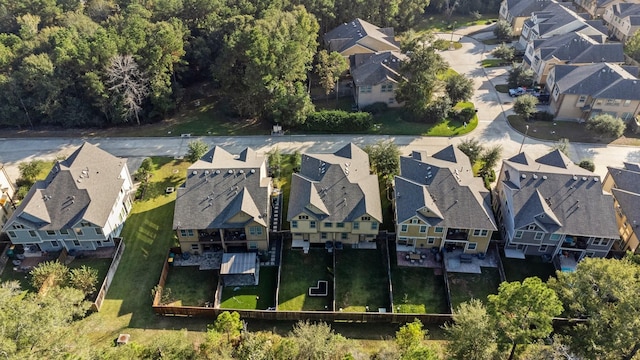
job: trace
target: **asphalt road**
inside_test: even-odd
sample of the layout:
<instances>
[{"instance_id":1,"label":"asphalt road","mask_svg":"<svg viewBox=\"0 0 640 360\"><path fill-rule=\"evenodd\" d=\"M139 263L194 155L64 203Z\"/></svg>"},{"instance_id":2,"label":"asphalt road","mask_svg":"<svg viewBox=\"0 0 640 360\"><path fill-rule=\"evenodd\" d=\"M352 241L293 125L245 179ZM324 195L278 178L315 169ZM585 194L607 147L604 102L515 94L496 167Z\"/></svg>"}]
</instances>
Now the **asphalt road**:
<instances>
[{"instance_id":1,"label":"asphalt road","mask_svg":"<svg viewBox=\"0 0 640 360\"><path fill-rule=\"evenodd\" d=\"M360 146L374 143L380 140L392 140L398 145L403 153L407 154L412 150L425 150L429 153L433 153L450 144L456 145L465 138L474 137L489 146L500 144L503 148L503 156L507 158L517 154L520 147L531 156L538 157L548 152L554 143L536 140L526 137L510 128L505 115L511 111L510 106L511 99L507 95L496 92L494 86L498 83L505 83L506 68L485 70L480 65L481 60L489 55L491 48L463 34L477 30L477 27L454 33L454 40L460 39L463 46L460 50L440 52L455 70L468 76L474 80L476 91L472 100L478 109L479 124L477 129L467 136L454 138L442 138L411 136L339 135L210 137L197 137L211 145L219 145L231 152L237 152L248 146L264 153L276 145L284 153L296 151L318 153L332 152L351 141ZM50 159L67 156L86 139L80 138L26 138L24 139L0 139L0 161L5 164L10 176L14 179L18 177L17 163L37 158ZM90 138L86 140L117 156L133 158L131 164L134 168L144 156L181 156L186 153L188 142L195 139L187 137L164 137L162 138ZM640 162L640 148L594 144L571 143L569 147L570 158L574 161L591 158L596 165L596 173L602 176L606 173L606 166L621 166L623 162ZM451 33L440 35L447 40L451 38Z\"/></svg>"}]
</instances>

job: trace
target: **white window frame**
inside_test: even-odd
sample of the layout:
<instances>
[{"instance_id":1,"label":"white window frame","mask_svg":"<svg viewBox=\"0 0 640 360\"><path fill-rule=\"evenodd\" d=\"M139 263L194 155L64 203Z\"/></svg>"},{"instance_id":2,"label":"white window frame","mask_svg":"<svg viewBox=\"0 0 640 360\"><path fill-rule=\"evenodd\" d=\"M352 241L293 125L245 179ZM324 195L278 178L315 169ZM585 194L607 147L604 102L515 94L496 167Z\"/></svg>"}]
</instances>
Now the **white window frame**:
<instances>
[{"instance_id":1,"label":"white window frame","mask_svg":"<svg viewBox=\"0 0 640 360\"><path fill-rule=\"evenodd\" d=\"M534 238L536 240L542 240L544 237L544 232L536 232Z\"/></svg>"},{"instance_id":2,"label":"white window frame","mask_svg":"<svg viewBox=\"0 0 640 360\"><path fill-rule=\"evenodd\" d=\"M467 244L467 250L476 250L477 248L477 243L475 242L470 242L468 243Z\"/></svg>"},{"instance_id":3,"label":"white window frame","mask_svg":"<svg viewBox=\"0 0 640 360\"><path fill-rule=\"evenodd\" d=\"M435 233L443 233L444 229L444 227L435 227L434 230Z\"/></svg>"},{"instance_id":4,"label":"white window frame","mask_svg":"<svg viewBox=\"0 0 640 360\"><path fill-rule=\"evenodd\" d=\"M524 231L522 230L517 230L514 235L514 238L517 239L521 239L524 233Z\"/></svg>"},{"instance_id":5,"label":"white window frame","mask_svg":"<svg viewBox=\"0 0 640 360\"><path fill-rule=\"evenodd\" d=\"M407 232L408 230L408 225L406 224L401 224L401 230L399 231L403 232Z\"/></svg>"}]
</instances>

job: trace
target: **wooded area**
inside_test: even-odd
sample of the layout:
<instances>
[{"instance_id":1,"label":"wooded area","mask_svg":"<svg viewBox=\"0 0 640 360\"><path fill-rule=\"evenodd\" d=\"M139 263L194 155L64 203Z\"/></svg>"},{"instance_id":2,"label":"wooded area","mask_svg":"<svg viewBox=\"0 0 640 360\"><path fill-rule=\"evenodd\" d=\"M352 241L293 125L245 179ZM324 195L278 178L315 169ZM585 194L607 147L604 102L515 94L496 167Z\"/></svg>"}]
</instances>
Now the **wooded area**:
<instances>
[{"instance_id":1,"label":"wooded area","mask_svg":"<svg viewBox=\"0 0 640 360\"><path fill-rule=\"evenodd\" d=\"M341 23L359 17L381 26L394 26L399 31L408 29L423 17L424 11L467 14L471 12L497 12L499 1L463 0L459 1L439 0L354 0L163 0L159 1L141 0L0 0L0 98L0 125L18 128L50 125L66 127L102 127L155 122L175 112L182 102L185 88L204 81L210 82L228 98L229 112L246 117L256 117L284 123L298 121L313 109L306 87L307 76L318 48L318 36Z\"/></svg>"}]
</instances>

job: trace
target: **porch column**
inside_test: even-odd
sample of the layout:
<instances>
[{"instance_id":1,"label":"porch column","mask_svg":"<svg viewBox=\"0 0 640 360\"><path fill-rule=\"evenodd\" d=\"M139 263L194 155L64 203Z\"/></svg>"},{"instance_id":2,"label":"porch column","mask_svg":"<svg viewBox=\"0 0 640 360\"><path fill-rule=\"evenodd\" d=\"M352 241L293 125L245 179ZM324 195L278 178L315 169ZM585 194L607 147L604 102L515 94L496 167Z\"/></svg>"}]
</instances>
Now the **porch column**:
<instances>
[{"instance_id":1,"label":"porch column","mask_svg":"<svg viewBox=\"0 0 640 360\"><path fill-rule=\"evenodd\" d=\"M220 228L221 229L218 229L220 235L222 247L224 252L227 252L227 249L224 237L224 229Z\"/></svg>"}]
</instances>

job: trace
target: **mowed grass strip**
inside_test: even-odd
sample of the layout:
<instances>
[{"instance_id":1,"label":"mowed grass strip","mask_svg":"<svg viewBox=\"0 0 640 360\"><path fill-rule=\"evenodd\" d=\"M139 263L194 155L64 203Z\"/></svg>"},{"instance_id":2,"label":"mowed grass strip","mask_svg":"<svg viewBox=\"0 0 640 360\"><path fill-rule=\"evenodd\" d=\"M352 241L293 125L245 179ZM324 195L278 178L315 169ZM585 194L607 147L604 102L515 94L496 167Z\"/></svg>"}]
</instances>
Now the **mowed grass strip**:
<instances>
[{"instance_id":1,"label":"mowed grass strip","mask_svg":"<svg viewBox=\"0 0 640 360\"><path fill-rule=\"evenodd\" d=\"M255 286L229 287L223 287L220 307L226 309L236 309L265 310L275 306L275 292L277 281L277 267L269 266L260 267L259 274L259 284Z\"/></svg>"},{"instance_id":2,"label":"mowed grass strip","mask_svg":"<svg viewBox=\"0 0 640 360\"><path fill-rule=\"evenodd\" d=\"M165 291L170 288L171 298L170 306L205 306L207 302L213 303L218 279L217 271L213 270L199 270L197 266L186 266L184 267L170 267L165 286Z\"/></svg>"},{"instance_id":3,"label":"mowed grass strip","mask_svg":"<svg viewBox=\"0 0 640 360\"><path fill-rule=\"evenodd\" d=\"M368 305L370 311L376 311L380 308L389 308L389 298L387 273L382 256L382 251L378 249L374 250L368 249L345 249L336 251L336 308L344 311L355 312L365 312Z\"/></svg>"},{"instance_id":4,"label":"mowed grass strip","mask_svg":"<svg viewBox=\"0 0 640 360\"><path fill-rule=\"evenodd\" d=\"M449 312L446 301L446 292L443 275L434 275L434 269L418 267L396 267L392 269L392 281L394 293L394 312L403 313L436 313L440 314Z\"/></svg>"},{"instance_id":5,"label":"mowed grass strip","mask_svg":"<svg viewBox=\"0 0 640 360\"><path fill-rule=\"evenodd\" d=\"M485 303L488 295L497 293L500 282L500 276L497 268L482 267L481 274L456 273L448 272L448 278L452 306L454 309L463 302L473 299L478 299Z\"/></svg>"},{"instance_id":6,"label":"mowed grass strip","mask_svg":"<svg viewBox=\"0 0 640 360\"><path fill-rule=\"evenodd\" d=\"M172 226L176 192L168 195L162 193L151 191L155 196L136 201L121 234L126 247L119 266L100 312L92 314L76 324L78 328L77 333L82 333L93 346L112 346L114 338L121 332L129 333L140 343L151 343L164 329L174 329L199 327L203 330L207 324L197 321L178 318L172 319L159 318L152 312L152 290L158 283L161 270L169 249L177 244ZM151 188L165 188L171 186L178 187L183 181L189 163L161 157L153 158L156 168L150 181Z\"/></svg>"},{"instance_id":7,"label":"mowed grass strip","mask_svg":"<svg viewBox=\"0 0 640 360\"><path fill-rule=\"evenodd\" d=\"M332 297L333 277L331 273L332 265L332 260L331 255L324 250L316 249L311 249L308 254L303 254L302 250L293 250L287 248L283 251L282 268L281 273L278 309L286 311L321 311L330 310ZM329 292L327 297L319 296L309 296L308 293L309 288L317 285L318 280L324 280L328 281Z\"/></svg>"}]
</instances>

